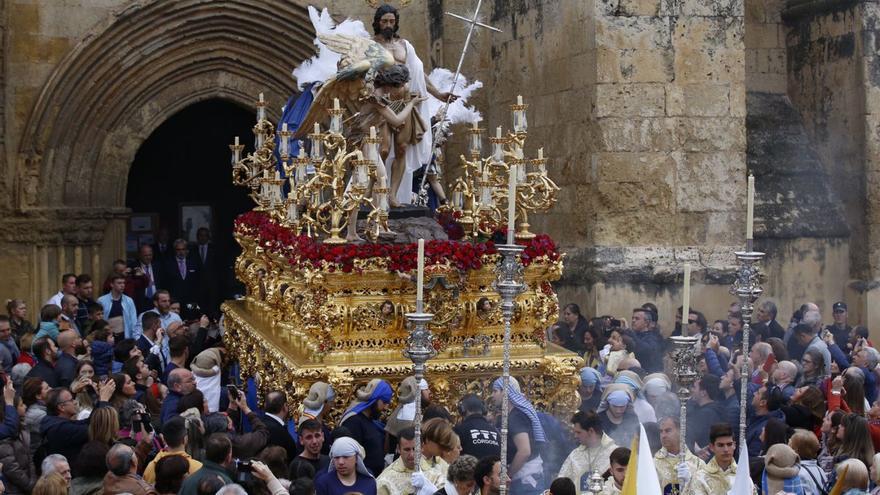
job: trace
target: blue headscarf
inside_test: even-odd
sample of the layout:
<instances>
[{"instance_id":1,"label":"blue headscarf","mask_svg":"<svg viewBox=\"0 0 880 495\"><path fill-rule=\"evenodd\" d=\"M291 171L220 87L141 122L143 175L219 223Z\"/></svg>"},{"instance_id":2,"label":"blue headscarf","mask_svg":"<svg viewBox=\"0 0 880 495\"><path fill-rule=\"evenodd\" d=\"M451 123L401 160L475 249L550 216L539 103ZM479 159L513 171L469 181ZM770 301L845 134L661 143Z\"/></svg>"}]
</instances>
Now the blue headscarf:
<instances>
[{"instance_id":1,"label":"blue headscarf","mask_svg":"<svg viewBox=\"0 0 880 495\"><path fill-rule=\"evenodd\" d=\"M390 403L393 395L393 391L391 387L385 380L377 379L373 379L364 387L356 392L357 400L350 405L343 415L340 424L345 422L349 418L371 407L380 399L386 403Z\"/></svg>"},{"instance_id":2,"label":"blue headscarf","mask_svg":"<svg viewBox=\"0 0 880 495\"><path fill-rule=\"evenodd\" d=\"M538 415L534 407L525 396L521 393L519 385L515 378L509 377L508 398L514 406L517 409L526 415L531 422L534 440L537 442L546 442L545 434ZM493 382L493 390L503 390L504 386L503 377L500 377Z\"/></svg>"},{"instance_id":3,"label":"blue headscarf","mask_svg":"<svg viewBox=\"0 0 880 495\"><path fill-rule=\"evenodd\" d=\"M599 383L601 376L599 372L595 369L590 367L585 367L580 370L580 379L582 385L596 385Z\"/></svg>"}]
</instances>

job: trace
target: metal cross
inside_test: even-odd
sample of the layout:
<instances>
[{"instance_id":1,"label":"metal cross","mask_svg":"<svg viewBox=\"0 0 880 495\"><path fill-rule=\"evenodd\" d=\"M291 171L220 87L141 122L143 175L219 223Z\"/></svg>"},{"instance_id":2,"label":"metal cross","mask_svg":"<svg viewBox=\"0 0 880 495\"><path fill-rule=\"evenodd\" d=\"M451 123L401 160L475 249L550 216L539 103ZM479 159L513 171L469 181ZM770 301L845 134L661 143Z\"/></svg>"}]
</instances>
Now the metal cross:
<instances>
[{"instance_id":1,"label":"metal cross","mask_svg":"<svg viewBox=\"0 0 880 495\"><path fill-rule=\"evenodd\" d=\"M470 24L466 38L452 82L452 89L454 90L455 85L460 74L461 69L466 54L469 48L471 38L474 31L477 26L497 32L502 32L501 30L492 26L477 21L483 0L478 0L477 5L472 18L470 18L449 12L445 12L445 14L464 21ZM447 108L450 102L447 97L446 106ZM453 92L450 89L450 94Z\"/></svg>"}]
</instances>

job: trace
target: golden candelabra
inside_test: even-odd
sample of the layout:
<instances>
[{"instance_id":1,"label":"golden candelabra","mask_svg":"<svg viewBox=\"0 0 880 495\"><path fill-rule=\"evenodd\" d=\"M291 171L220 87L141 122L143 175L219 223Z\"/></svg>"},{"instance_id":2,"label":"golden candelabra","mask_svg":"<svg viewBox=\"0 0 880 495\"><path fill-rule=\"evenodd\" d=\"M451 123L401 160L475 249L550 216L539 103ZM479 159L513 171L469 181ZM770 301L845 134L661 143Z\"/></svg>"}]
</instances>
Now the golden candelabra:
<instances>
[{"instance_id":1,"label":"golden candelabra","mask_svg":"<svg viewBox=\"0 0 880 495\"><path fill-rule=\"evenodd\" d=\"M344 111L334 101L334 107L328 110L331 117L330 127L327 132L322 132L319 124L315 124L314 132L309 134L310 154L306 156L301 142L297 157L290 157L291 134L285 123L277 134L279 146L278 154L285 177L281 177L275 152L275 127L266 119L265 102L261 93L257 106L257 123L253 129L255 137L255 151L245 157L241 156L244 146L239 144L238 137L231 146L234 184L251 188L250 196L257 205L255 210L267 212L284 226L313 238L326 233L323 242L329 244L343 244L347 242L340 234L350 221L356 221L356 213L362 205L369 205L372 211L368 215L368 234L376 237L387 228L388 192L384 177L377 177L378 148L380 140L371 129L371 134L363 139L366 157L361 149L349 150L349 144L343 133L342 115ZM372 188L373 197L368 196L374 179L379 179L379 184ZM289 191L284 195L285 182Z\"/></svg>"},{"instance_id":2,"label":"golden candelabra","mask_svg":"<svg viewBox=\"0 0 880 495\"><path fill-rule=\"evenodd\" d=\"M461 155L462 173L452 185L452 202L442 208L453 211L463 229L466 240L481 235L490 235L505 223L504 214L508 197L508 176L512 170L516 170L516 204L517 226L516 239L525 240L532 238L536 235L530 232L529 212L543 212L548 210L556 203L556 194L559 188L547 174L546 161L541 148L536 159L525 159L524 148L527 137L527 121L526 112L528 105L522 103L522 98L518 97L518 103L512 106L514 129L503 137L501 127L497 127L495 137L489 137L493 153L488 157L483 157L482 137L484 130L475 125L467 131L469 148L468 157Z\"/></svg>"}]
</instances>

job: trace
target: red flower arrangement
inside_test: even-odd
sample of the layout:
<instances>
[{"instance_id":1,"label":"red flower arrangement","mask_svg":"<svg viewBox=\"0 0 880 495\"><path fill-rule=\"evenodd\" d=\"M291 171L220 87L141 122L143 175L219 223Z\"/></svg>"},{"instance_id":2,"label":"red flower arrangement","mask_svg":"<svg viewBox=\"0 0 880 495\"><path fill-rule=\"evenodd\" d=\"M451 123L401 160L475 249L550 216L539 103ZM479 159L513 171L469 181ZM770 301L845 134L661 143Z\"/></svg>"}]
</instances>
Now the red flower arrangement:
<instances>
[{"instance_id":1,"label":"red flower arrangement","mask_svg":"<svg viewBox=\"0 0 880 495\"><path fill-rule=\"evenodd\" d=\"M265 213L252 211L239 216L235 223L235 233L253 238L263 247L269 251L286 257L292 266L301 267L324 268L331 272L338 270L345 272L360 271L357 261L372 259L383 259L388 270L392 272L413 272L417 266L417 244L388 244L378 243L327 245L305 235L299 235L275 222ZM494 241L476 242L430 240L425 243L425 265L448 264L460 270L478 270L484 265L484 256L498 254ZM541 257L553 262L558 260L560 256L552 239L544 233L526 242L519 242L526 247L520 258L525 266ZM499 232L492 238L499 238Z\"/></svg>"}]
</instances>

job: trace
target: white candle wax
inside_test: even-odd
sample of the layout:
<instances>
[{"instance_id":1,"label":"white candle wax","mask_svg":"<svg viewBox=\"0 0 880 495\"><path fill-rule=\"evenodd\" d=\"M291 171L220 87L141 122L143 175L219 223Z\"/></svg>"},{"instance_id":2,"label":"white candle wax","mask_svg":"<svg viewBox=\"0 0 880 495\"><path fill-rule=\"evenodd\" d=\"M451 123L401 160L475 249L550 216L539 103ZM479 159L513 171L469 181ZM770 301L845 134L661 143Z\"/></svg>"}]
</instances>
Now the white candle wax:
<instances>
[{"instance_id":1,"label":"white candle wax","mask_svg":"<svg viewBox=\"0 0 880 495\"><path fill-rule=\"evenodd\" d=\"M516 165L510 165L508 186L508 221L507 244L514 244L515 215L516 197Z\"/></svg>"},{"instance_id":2,"label":"white candle wax","mask_svg":"<svg viewBox=\"0 0 880 495\"><path fill-rule=\"evenodd\" d=\"M239 146L239 136L235 136L234 140L234 144L235 146Z\"/></svg>"},{"instance_id":3,"label":"white candle wax","mask_svg":"<svg viewBox=\"0 0 880 495\"><path fill-rule=\"evenodd\" d=\"M543 148L539 148L538 153L538 159L542 159L544 158L543 153Z\"/></svg>"},{"instance_id":4,"label":"white candle wax","mask_svg":"<svg viewBox=\"0 0 880 495\"><path fill-rule=\"evenodd\" d=\"M499 125L496 129L496 138L499 138L499 140L502 136L502 127L500 126Z\"/></svg>"},{"instance_id":5,"label":"white candle wax","mask_svg":"<svg viewBox=\"0 0 880 495\"><path fill-rule=\"evenodd\" d=\"M338 98L334 98L333 105L334 110L336 110L340 109L339 99Z\"/></svg>"},{"instance_id":6,"label":"white candle wax","mask_svg":"<svg viewBox=\"0 0 880 495\"><path fill-rule=\"evenodd\" d=\"M688 336L688 327L690 303L690 289L691 267L690 263L686 263L684 266L684 280L682 318L682 336Z\"/></svg>"},{"instance_id":7,"label":"white candle wax","mask_svg":"<svg viewBox=\"0 0 880 495\"><path fill-rule=\"evenodd\" d=\"M475 121L473 123L473 129L476 130L478 129L478 123L479 122Z\"/></svg>"},{"instance_id":8,"label":"white candle wax","mask_svg":"<svg viewBox=\"0 0 880 495\"><path fill-rule=\"evenodd\" d=\"M264 93L260 92L262 93L259 93L259 101L260 103L264 103Z\"/></svg>"},{"instance_id":9,"label":"white candle wax","mask_svg":"<svg viewBox=\"0 0 880 495\"><path fill-rule=\"evenodd\" d=\"M302 142L299 143L298 158L301 158L299 159L305 158L305 154L303 144L302 146Z\"/></svg>"},{"instance_id":10,"label":"white candle wax","mask_svg":"<svg viewBox=\"0 0 880 495\"><path fill-rule=\"evenodd\" d=\"M314 123L313 133L316 134L320 134L321 130L320 128L320 124L316 122L317 123Z\"/></svg>"},{"instance_id":11,"label":"white candle wax","mask_svg":"<svg viewBox=\"0 0 880 495\"><path fill-rule=\"evenodd\" d=\"M417 301L422 301L423 299L424 268L424 239L420 238L418 241L417 262Z\"/></svg>"},{"instance_id":12,"label":"white candle wax","mask_svg":"<svg viewBox=\"0 0 880 495\"><path fill-rule=\"evenodd\" d=\"M753 239L754 205L754 176L750 174L748 178L747 197L747 214L746 237L747 241Z\"/></svg>"},{"instance_id":13,"label":"white candle wax","mask_svg":"<svg viewBox=\"0 0 880 495\"><path fill-rule=\"evenodd\" d=\"M375 139L376 137L376 130L375 126L371 126L370 129L370 137L371 139Z\"/></svg>"},{"instance_id":14,"label":"white candle wax","mask_svg":"<svg viewBox=\"0 0 880 495\"><path fill-rule=\"evenodd\" d=\"M521 95L518 95L517 98L517 105L523 105L523 99Z\"/></svg>"}]
</instances>

